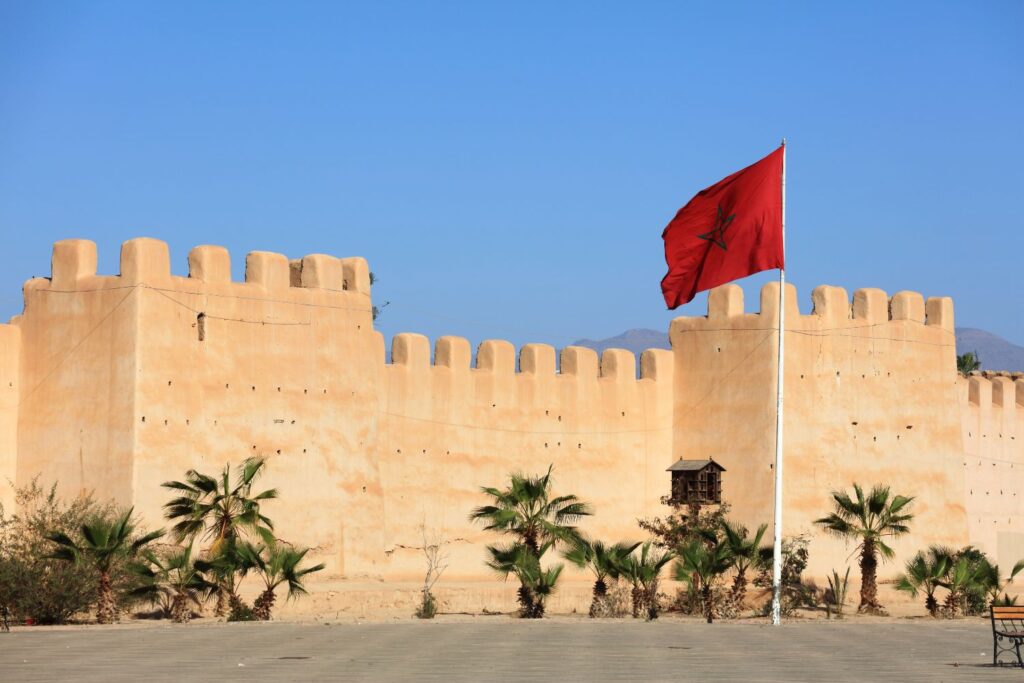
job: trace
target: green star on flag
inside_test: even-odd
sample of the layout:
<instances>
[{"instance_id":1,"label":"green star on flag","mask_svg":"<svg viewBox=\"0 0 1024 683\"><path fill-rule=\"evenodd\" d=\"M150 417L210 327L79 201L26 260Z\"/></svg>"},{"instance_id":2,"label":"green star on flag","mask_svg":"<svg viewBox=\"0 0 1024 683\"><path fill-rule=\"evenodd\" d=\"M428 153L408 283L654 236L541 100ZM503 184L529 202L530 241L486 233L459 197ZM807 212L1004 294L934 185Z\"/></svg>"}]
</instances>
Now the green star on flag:
<instances>
[{"instance_id":1,"label":"green star on flag","mask_svg":"<svg viewBox=\"0 0 1024 683\"><path fill-rule=\"evenodd\" d=\"M736 215L734 214L725 217L720 203L717 207L717 217L716 222L709 232L698 235L699 238L710 241L724 250L728 250L724 238L724 232L729 227Z\"/></svg>"}]
</instances>

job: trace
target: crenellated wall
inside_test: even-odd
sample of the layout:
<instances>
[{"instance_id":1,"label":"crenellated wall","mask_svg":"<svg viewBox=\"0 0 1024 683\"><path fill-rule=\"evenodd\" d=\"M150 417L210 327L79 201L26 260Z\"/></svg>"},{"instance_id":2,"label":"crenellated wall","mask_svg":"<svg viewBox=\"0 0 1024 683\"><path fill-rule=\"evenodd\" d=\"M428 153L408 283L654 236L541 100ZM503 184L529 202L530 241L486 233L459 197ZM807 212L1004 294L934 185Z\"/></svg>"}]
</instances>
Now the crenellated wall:
<instances>
[{"instance_id":1,"label":"crenellated wall","mask_svg":"<svg viewBox=\"0 0 1024 683\"><path fill-rule=\"evenodd\" d=\"M843 288L823 286L812 291L813 313L801 316L794 287L787 285L785 354L784 527L786 535L810 531L815 537L809 570L818 577L849 564L850 548L815 531L812 521L830 511L830 490L850 489L852 482L889 484L895 493L915 496L913 533L892 543L900 556L929 543L964 544L969 540L965 505L952 305L948 298L923 299L918 293L900 292L891 297L876 289L856 290L852 302ZM772 523L776 410L776 368L779 285L773 282L762 289L759 313L745 313L741 288L731 284L710 292L707 318L676 318L670 332L677 367L675 449L692 457L713 457L728 469L722 490L741 520Z\"/></svg>"},{"instance_id":2,"label":"crenellated wall","mask_svg":"<svg viewBox=\"0 0 1024 683\"><path fill-rule=\"evenodd\" d=\"M198 246L188 254L189 277L172 276L167 244L143 237L123 244L119 276L96 275L96 247L87 240L65 240L54 245L52 275L25 283L25 312L0 328L0 475L24 483L36 475L58 482L65 495L87 490L133 505L153 525L161 524L162 481L179 478L190 468L210 472L254 454L270 460L266 483L282 490L272 514L282 538L313 546L334 577L411 582L422 579L422 528L450 539L448 581L491 580L483 564L484 543L494 537L466 519L483 500L478 487L503 484L511 470L537 474L553 464L557 491L575 493L598 509L585 530L608 540L641 538L636 519L664 513L658 499L670 490L666 468L678 458L713 458L725 466L724 493L738 518L750 524L772 521L778 284L763 288L759 313L745 312L742 289L730 284L710 292L707 317L676 318L671 325L672 351L648 350L638 360L628 351L609 349L600 358L590 349L485 341L474 356L466 339L399 334L392 341L391 363L385 361L384 339L373 327L369 271L365 260L314 254L297 260L266 251L247 254L244 283L231 281L230 255L222 247ZM914 534L896 544L901 556L927 543L976 544L1006 561L1023 555L1024 380L981 376L957 380L951 300L875 290L814 289L812 314L800 315L792 287L787 289L785 533L812 531L812 520L828 512L830 489L881 482L916 498ZM820 576L851 561L842 543L818 536L811 551L811 573Z\"/></svg>"},{"instance_id":3,"label":"crenellated wall","mask_svg":"<svg viewBox=\"0 0 1024 683\"><path fill-rule=\"evenodd\" d=\"M588 531L604 538L639 538L636 519L660 513L659 497L665 493L666 467L671 464L672 354L664 350L648 350L642 354L640 380L636 379L636 360L629 351L609 349L599 358L593 350L569 346L560 352L560 372L556 372L555 349L544 344L529 344L520 349L518 374L514 347L507 341L486 341L478 348L476 368L470 368L470 343L459 337L443 337L436 342L433 365L429 341L419 334L400 334L393 339L392 363L386 367L382 409L380 463L386 504L385 535L391 542L393 576L412 580L422 574L422 557L412 548L422 544L420 524L462 540L451 547L451 578L481 578L485 543L494 536L467 522L468 511L483 503L479 486L501 486L511 469L536 474L553 465L557 491L572 492L593 504L599 514L585 523Z\"/></svg>"},{"instance_id":4,"label":"crenellated wall","mask_svg":"<svg viewBox=\"0 0 1024 683\"><path fill-rule=\"evenodd\" d=\"M1000 567L1008 568L1024 556L1024 378L984 373L960 379L958 383L964 449L963 466L968 529L971 542L996 554Z\"/></svg>"}]
</instances>

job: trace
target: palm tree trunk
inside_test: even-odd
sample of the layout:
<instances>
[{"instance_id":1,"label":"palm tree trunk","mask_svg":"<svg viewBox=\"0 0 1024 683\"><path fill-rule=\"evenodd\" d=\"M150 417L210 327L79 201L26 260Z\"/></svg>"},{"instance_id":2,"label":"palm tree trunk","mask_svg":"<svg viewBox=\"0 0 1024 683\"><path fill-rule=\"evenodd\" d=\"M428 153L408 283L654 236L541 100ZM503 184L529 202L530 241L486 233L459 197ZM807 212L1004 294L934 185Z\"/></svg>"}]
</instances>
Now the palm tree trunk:
<instances>
[{"instance_id":1,"label":"palm tree trunk","mask_svg":"<svg viewBox=\"0 0 1024 683\"><path fill-rule=\"evenodd\" d=\"M531 618L535 608L534 600L532 592L528 586L522 582L518 590L518 601L520 605L520 617L525 618Z\"/></svg>"},{"instance_id":2,"label":"palm tree trunk","mask_svg":"<svg viewBox=\"0 0 1024 683\"><path fill-rule=\"evenodd\" d=\"M702 589L704 611L707 623L713 623L713 595L710 583L705 582Z\"/></svg>"},{"instance_id":3,"label":"palm tree trunk","mask_svg":"<svg viewBox=\"0 0 1024 683\"><path fill-rule=\"evenodd\" d=\"M956 618L959 608L961 602L960 598L959 591L950 590L947 595L945 602L945 606L947 611L946 617L950 618Z\"/></svg>"},{"instance_id":4,"label":"palm tree trunk","mask_svg":"<svg viewBox=\"0 0 1024 683\"><path fill-rule=\"evenodd\" d=\"M647 621L652 621L657 619L659 615L659 608L657 596L658 582L656 577L649 586L645 590L645 599L647 614Z\"/></svg>"},{"instance_id":5,"label":"palm tree trunk","mask_svg":"<svg viewBox=\"0 0 1024 683\"><path fill-rule=\"evenodd\" d=\"M111 584L110 576L108 571L101 571L100 575L96 618L99 624L112 624L116 619L116 604Z\"/></svg>"},{"instance_id":6,"label":"palm tree trunk","mask_svg":"<svg viewBox=\"0 0 1024 683\"><path fill-rule=\"evenodd\" d=\"M593 589L593 597L589 612L589 618L595 618L600 613L607 596L607 585L603 578L599 578L595 582Z\"/></svg>"},{"instance_id":7,"label":"palm tree trunk","mask_svg":"<svg viewBox=\"0 0 1024 683\"><path fill-rule=\"evenodd\" d=\"M187 623L191 618L191 610L187 596L182 593L176 593L173 599L171 607L171 618L174 623Z\"/></svg>"},{"instance_id":8,"label":"palm tree trunk","mask_svg":"<svg viewBox=\"0 0 1024 683\"><path fill-rule=\"evenodd\" d=\"M745 597L747 582L745 575L745 567L738 569L734 579L731 594L731 600L738 610L741 609Z\"/></svg>"},{"instance_id":9,"label":"palm tree trunk","mask_svg":"<svg viewBox=\"0 0 1024 683\"><path fill-rule=\"evenodd\" d=\"M256 619L262 621L268 621L271 617L271 613L275 600L274 590L267 588L256 600L253 605L253 614Z\"/></svg>"},{"instance_id":10,"label":"palm tree trunk","mask_svg":"<svg viewBox=\"0 0 1024 683\"><path fill-rule=\"evenodd\" d=\"M631 595L632 599L632 618L639 618L641 609L643 602L643 592L639 585L635 584L633 586Z\"/></svg>"},{"instance_id":11,"label":"palm tree trunk","mask_svg":"<svg viewBox=\"0 0 1024 683\"><path fill-rule=\"evenodd\" d=\"M877 598L877 550L873 539L866 539L863 544L860 563L862 581L861 586L861 597L858 612L865 613L876 613L882 610Z\"/></svg>"},{"instance_id":12,"label":"palm tree trunk","mask_svg":"<svg viewBox=\"0 0 1024 683\"><path fill-rule=\"evenodd\" d=\"M221 586L217 592L217 599L214 614L218 617L224 617L228 615L229 609L229 596L225 587Z\"/></svg>"},{"instance_id":13,"label":"palm tree trunk","mask_svg":"<svg viewBox=\"0 0 1024 683\"><path fill-rule=\"evenodd\" d=\"M938 602L935 597L934 593L927 593L925 605L928 612L931 617L935 618L938 614Z\"/></svg>"}]
</instances>

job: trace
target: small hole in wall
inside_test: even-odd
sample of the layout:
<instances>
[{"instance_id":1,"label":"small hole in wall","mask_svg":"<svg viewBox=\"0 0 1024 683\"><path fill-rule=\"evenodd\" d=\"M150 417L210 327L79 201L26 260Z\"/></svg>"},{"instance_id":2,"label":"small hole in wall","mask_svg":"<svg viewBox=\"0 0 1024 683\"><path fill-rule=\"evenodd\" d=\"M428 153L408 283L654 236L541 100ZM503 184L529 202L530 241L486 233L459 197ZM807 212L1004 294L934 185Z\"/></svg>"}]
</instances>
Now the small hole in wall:
<instances>
[{"instance_id":1,"label":"small hole in wall","mask_svg":"<svg viewBox=\"0 0 1024 683\"><path fill-rule=\"evenodd\" d=\"M721 347L717 347L717 352L721 353Z\"/></svg>"},{"instance_id":2,"label":"small hole in wall","mask_svg":"<svg viewBox=\"0 0 1024 683\"><path fill-rule=\"evenodd\" d=\"M251 387L252 392L253 391L257 390L256 389L256 388L253 384Z\"/></svg>"},{"instance_id":3,"label":"small hole in wall","mask_svg":"<svg viewBox=\"0 0 1024 683\"><path fill-rule=\"evenodd\" d=\"M172 381L170 380L168 380L167 385L170 386L172 385Z\"/></svg>"},{"instance_id":4,"label":"small hole in wall","mask_svg":"<svg viewBox=\"0 0 1024 683\"><path fill-rule=\"evenodd\" d=\"M197 326L198 341L203 342L205 339L206 333L205 327L206 317L205 313L200 312L197 316Z\"/></svg>"},{"instance_id":5,"label":"small hole in wall","mask_svg":"<svg viewBox=\"0 0 1024 683\"><path fill-rule=\"evenodd\" d=\"M295 420L291 420L291 424L293 424L293 426L296 422Z\"/></svg>"},{"instance_id":6,"label":"small hole in wall","mask_svg":"<svg viewBox=\"0 0 1024 683\"><path fill-rule=\"evenodd\" d=\"M279 392L281 392L281 388L279 385L277 388L278 393Z\"/></svg>"},{"instance_id":7,"label":"small hole in wall","mask_svg":"<svg viewBox=\"0 0 1024 683\"><path fill-rule=\"evenodd\" d=\"M580 449L582 448L582 444L580 443L578 443L578 448Z\"/></svg>"},{"instance_id":8,"label":"small hole in wall","mask_svg":"<svg viewBox=\"0 0 1024 683\"><path fill-rule=\"evenodd\" d=\"M913 425L907 425L906 428L907 430L911 430L913 427Z\"/></svg>"},{"instance_id":9,"label":"small hole in wall","mask_svg":"<svg viewBox=\"0 0 1024 683\"><path fill-rule=\"evenodd\" d=\"M560 422L562 421L562 417L560 414L558 417L558 421Z\"/></svg>"},{"instance_id":10,"label":"small hole in wall","mask_svg":"<svg viewBox=\"0 0 1024 683\"><path fill-rule=\"evenodd\" d=\"M279 455L281 454L281 449L277 449L276 453Z\"/></svg>"},{"instance_id":11,"label":"small hole in wall","mask_svg":"<svg viewBox=\"0 0 1024 683\"><path fill-rule=\"evenodd\" d=\"M396 449L396 453L400 454L401 453L401 449Z\"/></svg>"},{"instance_id":12,"label":"small hole in wall","mask_svg":"<svg viewBox=\"0 0 1024 683\"><path fill-rule=\"evenodd\" d=\"M323 389L323 394L326 395L327 393L327 389Z\"/></svg>"},{"instance_id":13,"label":"small hole in wall","mask_svg":"<svg viewBox=\"0 0 1024 683\"><path fill-rule=\"evenodd\" d=\"M308 394L308 389L304 389L303 393L306 394Z\"/></svg>"},{"instance_id":14,"label":"small hole in wall","mask_svg":"<svg viewBox=\"0 0 1024 683\"><path fill-rule=\"evenodd\" d=\"M304 453L308 452L306 451L308 450L304 448L302 451Z\"/></svg>"},{"instance_id":15,"label":"small hole in wall","mask_svg":"<svg viewBox=\"0 0 1024 683\"><path fill-rule=\"evenodd\" d=\"M559 447L561 446L561 442L557 442L556 446L557 445Z\"/></svg>"},{"instance_id":16,"label":"small hole in wall","mask_svg":"<svg viewBox=\"0 0 1024 683\"><path fill-rule=\"evenodd\" d=\"M421 452L421 454L426 454L426 449L422 449Z\"/></svg>"},{"instance_id":17,"label":"small hole in wall","mask_svg":"<svg viewBox=\"0 0 1024 683\"><path fill-rule=\"evenodd\" d=\"M366 486L362 486L362 492L365 493L367 489Z\"/></svg>"},{"instance_id":18,"label":"small hole in wall","mask_svg":"<svg viewBox=\"0 0 1024 683\"><path fill-rule=\"evenodd\" d=\"M190 420L188 419L186 419L186 425L190 425Z\"/></svg>"},{"instance_id":19,"label":"small hole in wall","mask_svg":"<svg viewBox=\"0 0 1024 683\"><path fill-rule=\"evenodd\" d=\"M225 385L225 389L228 389L229 388L229 384L226 383Z\"/></svg>"},{"instance_id":20,"label":"small hole in wall","mask_svg":"<svg viewBox=\"0 0 1024 683\"><path fill-rule=\"evenodd\" d=\"M492 403L492 408L496 407L496 404Z\"/></svg>"},{"instance_id":21,"label":"small hole in wall","mask_svg":"<svg viewBox=\"0 0 1024 683\"><path fill-rule=\"evenodd\" d=\"M802 373L800 376L800 379L804 379L804 375Z\"/></svg>"},{"instance_id":22,"label":"small hole in wall","mask_svg":"<svg viewBox=\"0 0 1024 683\"><path fill-rule=\"evenodd\" d=\"M898 433L896 436L897 440L900 440L900 436Z\"/></svg>"},{"instance_id":23,"label":"small hole in wall","mask_svg":"<svg viewBox=\"0 0 1024 683\"><path fill-rule=\"evenodd\" d=\"M168 421L166 418L163 422L166 427L168 425Z\"/></svg>"},{"instance_id":24,"label":"small hole in wall","mask_svg":"<svg viewBox=\"0 0 1024 683\"><path fill-rule=\"evenodd\" d=\"M256 445L254 444L252 447L252 449L256 450L254 449L256 449Z\"/></svg>"},{"instance_id":25,"label":"small hole in wall","mask_svg":"<svg viewBox=\"0 0 1024 683\"><path fill-rule=\"evenodd\" d=\"M549 414L549 410L545 410L544 413L545 411L545 416L548 416Z\"/></svg>"},{"instance_id":26,"label":"small hole in wall","mask_svg":"<svg viewBox=\"0 0 1024 683\"><path fill-rule=\"evenodd\" d=\"M625 411L622 411L621 414L622 417L625 417L626 415Z\"/></svg>"},{"instance_id":27,"label":"small hole in wall","mask_svg":"<svg viewBox=\"0 0 1024 683\"><path fill-rule=\"evenodd\" d=\"M546 448L549 446L548 442L545 442L544 445L545 449Z\"/></svg>"},{"instance_id":28,"label":"small hole in wall","mask_svg":"<svg viewBox=\"0 0 1024 683\"><path fill-rule=\"evenodd\" d=\"M837 377L840 376L840 370L839 372L837 369L836 374Z\"/></svg>"},{"instance_id":29,"label":"small hole in wall","mask_svg":"<svg viewBox=\"0 0 1024 683\"><path fill-rule=\"evenodd\" d=\"M873 436L873 441L877 442L877 436Z\"/></svg>"},{"instance_id":30,"label":"small hole in wall","mask_svg":"<svg viewBox=\"0 0 1024 683\"><path fill-rule=\"evenodd\" d=\"M856 426L860 423L858 421L854 421L850 423L854 426Z\"/></svg>"},{"instance_id":31,"label":"small hole in wall","mask_svg":"<svg viewBox=\"0 0 1024 683\"><path fill-rule=\"evenodd\" d=\"M142 416L141 420L144 424L146 420L145 416Z\"/></svg>"},{"instance_id":32,"label":"small hole in wall","mask_svg":"<svg viewBox=\"0 0 1024 683\"><path fill-rule=\"evenodd\" d=\"M218 423L219 422L215 419L213 422L214 425L216 426Z\"/></svg>"}]
</instances>

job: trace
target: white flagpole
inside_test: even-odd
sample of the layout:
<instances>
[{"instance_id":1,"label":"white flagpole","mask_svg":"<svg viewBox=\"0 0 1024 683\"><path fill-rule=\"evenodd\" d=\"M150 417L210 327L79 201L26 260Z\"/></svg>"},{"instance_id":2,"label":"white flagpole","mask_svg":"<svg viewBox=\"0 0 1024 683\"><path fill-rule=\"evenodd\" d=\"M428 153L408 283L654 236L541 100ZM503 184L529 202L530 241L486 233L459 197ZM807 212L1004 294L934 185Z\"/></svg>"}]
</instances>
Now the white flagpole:
<instances>
[{"instance_id":1,"label":"white flagpole","mask_svg":"<svg viewBox=\"0 0 1024 683\"><path fill-rule=\"evenodd\" d=\"M777 422L776 435L774 507L773 593L772 606L772 625L779 625L781 621L782 523L783 491L783 415L785 287L785 272L783 266L780 270L778 350L777 369ZM782 187L782 236L783 258L785 258L786 158L785 138L782 142L783 152L781 189Z\"/></svg>"}]
</instances>

